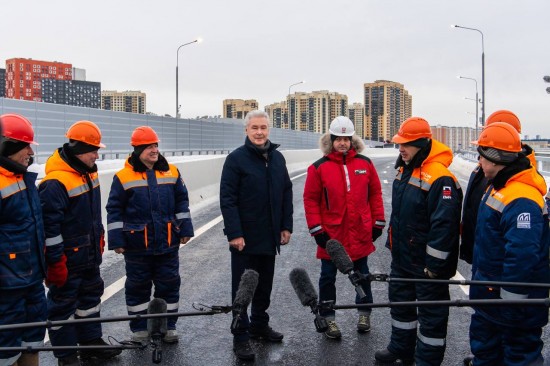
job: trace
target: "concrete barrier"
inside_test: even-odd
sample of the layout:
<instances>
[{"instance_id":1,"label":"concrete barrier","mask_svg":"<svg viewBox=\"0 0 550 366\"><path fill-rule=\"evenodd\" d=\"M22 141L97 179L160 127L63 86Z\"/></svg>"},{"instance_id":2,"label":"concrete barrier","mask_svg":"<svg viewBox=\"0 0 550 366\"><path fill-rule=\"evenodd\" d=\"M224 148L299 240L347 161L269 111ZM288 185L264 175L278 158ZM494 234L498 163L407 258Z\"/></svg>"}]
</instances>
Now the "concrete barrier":
<instances>
[{"instance_id":1,"label":"concrete barrier","mask_svg":"<svg viewBox=\"0 0 550 366\"><path fill-rule=\"evenodd\" d=\"M193 157L166 157L170 162L178 167L189 192L190 206L192 213L205 205L217 201L219 194L219 183L223 166L226 156L206 155ZM306 169L310 164L322 156L321 151L317 150L293 150L281 151L286 159L289 172L293 172ZM107 169L99 171L99 177L102 195L102 209L103 221L105 228L107 214L105 207L107 203L110 189L114 174L122 168L123 162L121 166L115 169Z\"/></svg>"}]
</instances>

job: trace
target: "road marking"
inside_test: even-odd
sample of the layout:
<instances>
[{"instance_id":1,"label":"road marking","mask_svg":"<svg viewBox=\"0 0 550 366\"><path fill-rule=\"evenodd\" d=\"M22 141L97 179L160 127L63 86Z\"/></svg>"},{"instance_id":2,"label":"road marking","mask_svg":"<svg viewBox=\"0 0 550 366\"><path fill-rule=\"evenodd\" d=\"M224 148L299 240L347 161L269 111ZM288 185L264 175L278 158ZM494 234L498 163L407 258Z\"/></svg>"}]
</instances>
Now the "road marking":
<instances>
[{"instance_id":1,"label":"road marking","mask_svg":"<svg viewBox=\"0 0 550 366\"><path fill-rule=\"evenodd\" d=\"M459 280L461 281L466 279L457 271L454 277L451 278L454 280ZM469 295L469 286L467 285L459 285L459 286L466 295Z\"/></svg>"},{"instance_id":2,"label":"road marking","mask_svg":"<svg viewBox=\"0 0 550 366\"><path fill-rule=\"evenodd\" d=\"M101 298L101 302L104 302L124 288L124 284L127 276L122 276L121 278L105 288L103 296ZM222 214L218 216L195 231L195 235L188 243L180 245L180 248L190 244L194 240L206 232L211 229L223 220ZM307 174L308 173L303 173L298 175L291 178L291 180L297 179Z\"/></svg>"},{"instance_id":3,"label":"road marking","mask_svg":"<svg viewBox=\"0 0 550 366\"><path fill-rule=\"evenodd\" d=\"M388 180L384 179L383 182L384 184L388 184L389 183Z\"/></svg>"}]
</instances>

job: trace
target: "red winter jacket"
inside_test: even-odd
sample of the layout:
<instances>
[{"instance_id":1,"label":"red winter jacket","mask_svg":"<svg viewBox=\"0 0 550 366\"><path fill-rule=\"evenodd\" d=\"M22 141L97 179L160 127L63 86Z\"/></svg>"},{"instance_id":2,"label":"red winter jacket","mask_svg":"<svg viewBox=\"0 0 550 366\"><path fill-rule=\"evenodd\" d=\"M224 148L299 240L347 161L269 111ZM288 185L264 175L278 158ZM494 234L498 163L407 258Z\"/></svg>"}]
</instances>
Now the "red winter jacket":
<instances>
[{"instance_id":1,"label":"red winter jacket","mask_svg":"<svg viewBox=\"0 0 550 366\"><path fill-rule=\"evenodd\" d=\"M359 137L353 136L352 147L345 156L341 153L332 151L314 163L309 167L303 197L306 219L311 232L319 233L319 225L333 239L340 241L353 261L367 256L375 250L372 240L372 229L374 225L381 227L385 226L383 201L380 181L374 166L367 157L358 153L365 147ZM327 150L327 144L332 149L330 135L326 134L321 139L322 150ZM317 259L331 259L325 249L318 247L317 252Z\"/></svg>"}]
</instances>

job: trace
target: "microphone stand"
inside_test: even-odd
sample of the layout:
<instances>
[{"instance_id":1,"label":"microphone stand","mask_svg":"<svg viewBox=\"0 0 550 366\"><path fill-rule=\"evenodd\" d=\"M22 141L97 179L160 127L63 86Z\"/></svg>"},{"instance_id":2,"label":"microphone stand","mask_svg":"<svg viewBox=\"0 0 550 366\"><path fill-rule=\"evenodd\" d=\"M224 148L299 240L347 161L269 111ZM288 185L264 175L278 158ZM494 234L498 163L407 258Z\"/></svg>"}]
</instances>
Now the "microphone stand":
<instances>
[{"instance_id":1,"label":"microphone stand","mask_svg":"<svg viewBox=\"0 0 550 366\"><path fill-rule=\"evenodd\" d=\"M207 306L202 304L194 305L193 306L198 306L199 311L193 312L162 313L154 314L143 314L118 316L99 318L87 318L66 320L54 321L49 320L41 322L20 323L0 325L0 331L16 329L27 329L41 327L48 328L65 326L66 325L73 325L97 323L102 323L126 321L130 320L139 319L164 318L168 316L173 317L201 316L208 315L213 315L230 312L232 308L231 306Z\"/></svg>"},{"instance_id":2,"label":"microphone stand","mask_svg":"<svg viewBox=\"0 0 550 366\"><path fill-rule=\"evenodd\" d=\"M160 332L156 332L151 335L151 346L153 350L152 353L152 363L157 364L161 363L162 359L162 333Z\"/></svg>"},{"instance_id":3,"label":"microphone stand","mask_svg":"<svg viewBox=\"0 0 550 366\"><path fill-rule=\"evenodd\" d=\"M540 299L518 299L514 300L494 299L489 300L485 299L475 300L463 300L459 299L455 300L429 301L415 301L393 302L388 302L364 304L358 304L336 305L333 300L328 301L324 301L319 304L319 308L325 310L358 309L365 309L389 307L420 307L418 306L433 307L445 306L452 307L466 307L503 306L516 306L520 307L527 306L539 306L550 307L550 298L542 298Z\"/></svg>"},{"instance_id":4,"label":"microphone stand","mask_svg":"<svg viewBox=\"0 0 550 366\"><path fill-rule=\"evenodd\" d=\"M123 350L132 349L144 349L146 345L137 344L133 342L129 343L122 342L118 345L94 346L48 346L50 347L42 346L30 346L8 347L0 347L0 351L5 352L11 351L20 352L39 352L48 351L83 350L106 350L119 349Z\"/></svg>"},{"instance_id":5,"label":"microphone stand","mask_svg":"<svg viewBox=\"0 0 550 366\"><path fill-rule=\"evenodd\" d=\"M398 282L421 283L443 284L460 285L480 286L511 287L519 287L542 288L550 288L550 283L540 283L495 281L458 280L454 280L419 278L399 278L391 277L387 274L377 273L366 275L366 279L371 282L373 281L384 282Z\"/></svg>"}]
</instances>

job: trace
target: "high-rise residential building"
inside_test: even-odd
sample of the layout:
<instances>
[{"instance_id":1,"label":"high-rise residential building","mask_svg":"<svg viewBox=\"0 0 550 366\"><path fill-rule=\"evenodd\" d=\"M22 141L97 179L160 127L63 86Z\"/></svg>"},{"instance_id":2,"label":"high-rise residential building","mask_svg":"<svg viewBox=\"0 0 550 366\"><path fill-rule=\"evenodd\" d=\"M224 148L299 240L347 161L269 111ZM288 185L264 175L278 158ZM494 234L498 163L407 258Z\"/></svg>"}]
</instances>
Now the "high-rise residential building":
<instances>
[{"instance_id":1,"label":"high-rise residential building","mask_svg":"<svg viewBox=\"0 0 550 366\"><path fill-rule=\"evenodd\" d=\"M5 97L6 83L6 77L5 79L6 74L6 70L2 68L0 68L0 97Z\"/></svg>"},{"instance_id":2,"label":"high-rise residential building","mask_svg":"<svg viewBox=\"0 0 550 366\"><path fill-rule=\"evenodd\" d=\"M7 98L42 102L42 79L68 80L72 80L72 65L55 61L51 62L20 58L13 58L6 60L6 89L5 93Z\"/></svg>"},{"instance_id":3,"label":"high-rise residential building","mask_svg":"<svg viewBox=\"0 0 550 366\"><path fill-rule=\"evenodd\" d=\"M457 127L453 126L451 127L438 125L436 126L431 126L432 133L432 137L450 147L453 152L457 152L463 150L475 150L475 146L471 144L471 141L477 140L475 128L467 127Z\"/></svg>"},{"instance_id":4,"label":"high-rise residential building","mask_svg":"<svg viewBox=\"0 0 550 366\"><path fill-rule=\"evenodd\" d=\"M397 132L401 123L406 119L412 116L412 97L404 88L403 84L395 82L383 80L377 80L373 83L364 83L364 90L365 122L365 138L377 141L389 141Z\"/></svg>"},{"instance_id":5,"label":"high-rise residential building","mask_svg":"<svg viewBox=\"0 0 550 366\"><path fill-rule=\"evenodd\" d=\"M239 99L224 99L223 102L223 118L232 118L243 119L246 115L250 111L258 109L258 102L254 99L247 100Z\"/></svg>"},{"instance_id":6,"label":"high-rise residential building","mask_svg":"<svg viewBox=\"0 0 550 366\"><path fill-rule=\"evenodd\" d=\"M118 111L141 114L146 114L146 93L139 91L127 91L121 92L115 91L105 90L101 92L101 109L108 110Z\"/></svg>"},{"instance_id":7,"label":"high-rise residential building","mask_svg":"<svg viewBox=\"0 0 550 366\"><path fill-rule=\"evenodd\" d=\"M330 92L327 90L309 92L297 92L287 97L288 115L288 129L323 133L327 132L331 121L336 117L341 115L346 116L348 112L348 100L347 96L336 92Z\"/></svg>"},{"instance_id":8,"label":"high-rise residential building","mask_svg":"<svg viewBox=\"0 0 550 366\"><path fill-rule=\"evenodd\" d=\"M42 98L44 102L49 103L61 104L99 109L101 106L101 83L77 80L68 80L42 79Z\"/></svg>"},{"instance_id":9,"label":"high-rise residential building","mask_svg":"<svg viewBox=\"0 0 550 366\"><path fill-rule=\"evenodd\" d=\"M288 115L287 117L288 110L286 100L281 102L275 103L268 105L264 107L265 112L268 114L271 122L271 127L280 128L284 128L288 129Z\"/></svg>"},{"instance_id":10,"label":"high-rise residential building","mask_svg":"<svg viewBox=\"0 0 550 366\"><path fill-rule=\"evenodd\" d=\"M360 137L360 138L364 138L365 135L364 130L364 113L365 115L364 105L361 103L354 103L348 107L348 116L354 124L355 130L356 135Z\"/></svg>"}]
</instances>

